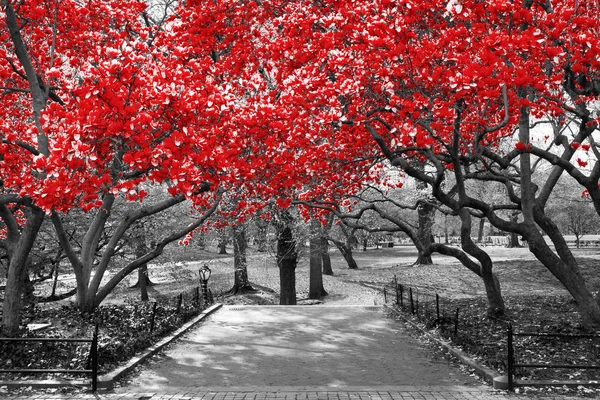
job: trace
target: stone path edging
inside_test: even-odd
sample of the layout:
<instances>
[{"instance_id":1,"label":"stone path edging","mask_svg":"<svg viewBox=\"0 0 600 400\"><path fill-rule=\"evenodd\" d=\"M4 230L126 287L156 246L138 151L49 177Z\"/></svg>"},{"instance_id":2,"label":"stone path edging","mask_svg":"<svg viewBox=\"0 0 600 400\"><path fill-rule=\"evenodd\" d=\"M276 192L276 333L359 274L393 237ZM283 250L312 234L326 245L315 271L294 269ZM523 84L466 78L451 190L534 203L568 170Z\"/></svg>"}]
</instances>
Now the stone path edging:
<instances>
[{"instance_id":1,"label":"stone path edging","mask_svg":"<svg viewBox=\"0 0 600 400\"><path fill-rule=\"evenodd\" d=\"M147 359L178 338L185 333L195 325L200 322L214 312L221 308L223 304L216 304L206 309L196 317L186 323L168 336L148 348L141 354L132 358L124 365L107 374L98 377L98 389L113 389L114 382L136 367Z\"/></svg>"},{"instance_id":2,"label":"stone path edging","mask_svg":"<svg viewBox=\"0 0 600 400\"><path fill-rule=\"evenodd\" d=\"M471 358L464 352L452 346L449 342L441 340L428 332L404 316L402 313L386 304L384 306L398 316L404 321L435 342L444 348L448 352L458 359L461 363L466 365L475 370L476 373L488 383L492 385L495 378L501 376L497 371L480 364Z\"/></svg>"},{"instance_id":3,"label":"stone path edging","mask_svg":"<svg viewBox=\"0 0 600 400\"><path fill-rule=\"evenodd\" d=\"M178 338L185 333L195 325L223 306L220 304L215 304L203 311L197 316L153 345L144 350L140 355L132 357L127 363L106 374L98 376L98 389L102 389L109 390L113 388L114 382L136 367L144 361ZM21 387L30 387L40 389L73 386L87 386L90 380L78 380L70 381L59 379L52 379L50 380L4 381L0 381L0 387L14 388Z\"/></svg>"},{"instance_id":4,"label":"stone path edging","mask_svg":"<svg viewBox=\"0 0 600 400\"><path fill-rule=\"evenodd\" d=\"M506 390L508 387L507 375L502 375L495 370L480 364L471 358L464 352L453 347L450 342L439 339L422 328L407 318L399 311L386 304L384 306L398 316L404 321L441 346L448 352L454 356L462 363L475 370L477 374L496 389ZM535 387L539 388L552 386L557 387L568 387L575 388L580 386L595 387L600 387L600 382L593 382L574 380L544 380L532 381L520 380L515 379L514 383L515 387L521 386Z\"/></svg>"}]
</instances>

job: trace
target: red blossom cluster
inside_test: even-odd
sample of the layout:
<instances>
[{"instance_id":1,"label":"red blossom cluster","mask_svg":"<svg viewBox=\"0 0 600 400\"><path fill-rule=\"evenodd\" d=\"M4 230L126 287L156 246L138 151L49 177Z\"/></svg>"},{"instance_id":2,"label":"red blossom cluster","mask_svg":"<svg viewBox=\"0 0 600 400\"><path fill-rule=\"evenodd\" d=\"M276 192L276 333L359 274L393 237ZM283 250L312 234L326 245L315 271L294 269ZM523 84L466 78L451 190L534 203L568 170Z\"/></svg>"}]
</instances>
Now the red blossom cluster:
<instances>
[{"instance_id":1,"label":"red blossom cluster","mask_svg":"<svg viewBox=\"0 0 600 400\"><path fill-rule=\"evenodd\" d=\"M0 66L5 110L0 121L0 171L4 191L28 197L45 210L66 211L77 206L86 211L100 206L103 193L119 194L131 201L142 200L146 194L141 185L147 181L164 184L172 195L182 194L201 203L200 188L207 183L234 191L244 198L238 207L256 212L265 199L276 198L278 207L289 207L292 198L332 200L357 191L365 181L397 186L399 178L387 176L379 149L373 144L374 131L391 151L413 158L426 149L442 154L456 129L456 112L462 113L458 145L465 154L474 154L478 147L497 145L502 138L512 135L521 108L529 107L534 118L564 114L566 100L562 96L565 80L573 79L580 90L586 89L582 77L597 76L600 67L597 1L560 0L552 3L552 13L535 3L530 9L510 0L415 1L360 0L314 2L271 0L258 3L230 0L215 2L188 2L160 24L147 24L144 2L116 1L35 0L22 3L18 10L22 31L41 82L50 96L42 115L43 131L49 142L49 155L36 152L40 133L33 122L28 85L7 31L0 34ZM517 142L516 150L529 151L531 144ZM577 159L582 168L588 162Z\"/></svg>"}]
</instances>

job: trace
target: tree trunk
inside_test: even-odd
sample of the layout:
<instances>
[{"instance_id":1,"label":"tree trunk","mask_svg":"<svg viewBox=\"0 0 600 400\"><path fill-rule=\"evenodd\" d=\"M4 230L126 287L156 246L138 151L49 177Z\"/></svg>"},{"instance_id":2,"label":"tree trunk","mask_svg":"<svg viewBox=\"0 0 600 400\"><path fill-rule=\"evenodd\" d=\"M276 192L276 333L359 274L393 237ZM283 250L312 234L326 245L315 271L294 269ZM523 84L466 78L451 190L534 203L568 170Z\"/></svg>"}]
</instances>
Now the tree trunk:
<instances>
[{"instance_id":1,"label":"tree trunk","mask_svg":"<svg viewBox=\"0 0 600 400\"><path fill-rule=\"evenodd\" d=\"M352 252L351 247L344 243L340 241L334 240L336 241L333 241L334 244L338 249L344 258L347 264L349 269L358 269L358 266L355 260L354 260Z\"/></svg>"},{"instance_id":2,"label":"tree trunk","mask_svg":"<svg viewBox=\"0 0 600 400\"><path fill-rule=\"evenodd\" d=\"M444 215L444 238L445 242L444 243L448 245L449 243L449 239L448 224L448 220L447 222L448 216L446 215Z\"/></svg>"},{"instance_id":3,"label":"tree trunk","mask_svg":"<svg viewBox=\"0 0 600 400\"><path fill-rule=\"evenodd\" d=\"M319 299L328 294L323 287L323 270L321 249L320 224L318 220L313 217L310 222L311 233L309 242L310 244L310 258L309 281L309 292L308 297L311 299Z\"/></svg>"},{"instance_id":4,"label":"tree trunk","mask_svg":"<svg viewBox=\"0 0 600 400\"><path fill-rule=\"evenodd\" d=\"M277 246L277 262L280 272L280 305L293 305L297 304L296 296L295 277L295 271L297 264L297 255L295 247L295 242L293 238L292 229L288 226L283 226L278 233Z\"/></svg>"},{"instance_id":5,"label":"tree trunk","mask_svg":"<svg viewBox=\"0 0 600 400\"><path fill-rule=\"evenodd\" d=\"M258 252L267 252L268 249L267 244L268 222L259 217L255 217L255 222L257 229L257 235L256 239L257 249Z\"/></svg>"},{"instance_id":6,"label":"tree trunk","mask_svg":"<svg viewBox=\"0 0 600 400\"><path fill-rule=\"evenodd\" d=\"M424 248L428 248L432 243L432 228L435 211L434 206L426 202L420 202L417 208L418 218L418 230L417 235ZM431 265L433 262L430 255L424 255L422 249L418 249L418 258L416 262L417 265Z\"/></svg>"},{"instance_id":7,"label":"tree trunk","mask_svg":"<svg viewBox=\"0 0 600 400\"><path fill-rule=\"evenodd\" d=\"M586 327L596 329L600 328L600 305L587 286L576 259L568 246L556 224L538 208L534 206L535 223L548 235L555 247L556 255L550 248L534 224L528 227L525 238L529 248L535 256L563 285L570 293L577 304L583 323Z\"/></svg>"},{"instance_id":8,"label":"tree trunk","mask_svg":"<svg viewBox=\"0 0 600 400\"><path fill-rule=\"evenodd\" d=\"M244 225L240 225L233 228L234 263L234 286L229 291L230 294L240 294L255 291L253 287L249 284L247 269L247 247L246 230Z\"/></svg>"},{"instance_id":9,"label":"tree trunk","mask_svg":"<svg viewBox=\"0 0 600 400\"><path fill-rule=\"evenodd\" d=\"M335 275L332 269L332 265L328 247L329 245L327 238L321 236L319 246L320 244L320 251L322 259L322 266L323 264L322 273L325 275Z\"/></svg>"},{"instance_id":10,"label":"tree trunk","mask_svg":"<svg viewBox=\"0 0 600 400\"><path fill-rule=\"evenodd\" d=\"M45 213L40 209L34 207L20 236L15 250L10 259L3 306L3 311L2 328L4 335L13 336L19 331L21 305L22 285L27 269L27 260L43 221Z\"/></svg>"},{"instance_id":11,"label":"tree trunk","mask_svg":"<svg viewBox=\"0 0 600 400\"><path fill-rule=\"evenodd\" d=\"M478 231L477 240L478 243L482 243L484 234L485 222L485 218L480 218L479 223Z\"/></svg>"},{"instance_id":12,"label":"tree trunk","mask_svg":"<svg viewBox=\"0 0 600 400\"><path fill-rule=\"evenodd\" d=\"M510 248L520 248L522 247L518 239L519 235L515 232L510 232L509 237L509 242L507 247ZM515 225L518 221L518 212L513 212L511 215L511 222L515 223Z\"/></svg>"},{"instance_id":13,"label":"tree trunk","mask_svg":"<svg viewBox=\"0 0 600 400\"><path fill-rule=\"evenodd\" d=\"M228 254L226 250L227 240L225 239L220 239L219 243L218 244L218 254L223 255Z\"/></svg>"},{"instance_id":14,"label":"tree trunk","mask_svg":"<svg viewBox=\"0 0 600 400\"><path fill-rule=\"evenodd\" d=\"M488 254L476 245L471 238L471 218L467 208L460 208L459 213L461 221L461 246L466 253L478 260L480 265L481 277L485 287L488 305L487 313L488 317L495 319L501 317L505 314L505 305L502 297L500 284L497 278L493 272L493 264L491 259Z\"/></svg>"},{"instance_id":15,"label":"tree trunk","mask_svg":"<svg viewBox=\"0 0 600 400\"><path fill-rule=\"evenodd\" d=\"M135 250L135 257L138 258L143 257L148 252L148 248L146 244L146 232L144 228L141 224L135 224L132 230L132 244ZM147 263L143 263L138 270L138 281L132 286L140 289L140 295L141 301L148 301L149 299L147 287L155 284L149 280Z\"/></svg>"}]
</instances>

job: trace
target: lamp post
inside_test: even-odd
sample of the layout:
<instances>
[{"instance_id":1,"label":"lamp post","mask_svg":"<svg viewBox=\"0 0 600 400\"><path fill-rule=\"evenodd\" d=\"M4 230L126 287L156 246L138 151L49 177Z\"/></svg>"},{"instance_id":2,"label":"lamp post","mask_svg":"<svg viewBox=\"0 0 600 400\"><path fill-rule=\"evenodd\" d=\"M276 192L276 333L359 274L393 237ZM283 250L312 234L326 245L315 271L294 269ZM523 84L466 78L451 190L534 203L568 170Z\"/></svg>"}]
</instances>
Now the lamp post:
<instances>
[{"instance_id":1,"label":"lamp post","mask_svg":"<svg viewBox=\"0 0 600 400\"><path fill-rule=\"evenodd\" d=\"M199 271L200 280L203 298L204 305L208 304L209 301L208 297L207 284L211 274L211 269L205 264L203 264Z\"/></svg>"}]
</instances>

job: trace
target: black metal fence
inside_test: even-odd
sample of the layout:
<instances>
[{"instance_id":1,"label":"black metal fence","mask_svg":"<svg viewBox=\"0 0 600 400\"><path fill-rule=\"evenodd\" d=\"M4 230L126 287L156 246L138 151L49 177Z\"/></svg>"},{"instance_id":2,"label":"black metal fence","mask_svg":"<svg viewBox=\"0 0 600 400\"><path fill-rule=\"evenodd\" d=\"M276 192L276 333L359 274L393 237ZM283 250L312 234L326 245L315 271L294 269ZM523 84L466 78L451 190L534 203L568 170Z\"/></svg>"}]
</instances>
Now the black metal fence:
<instances>
[{"instance_id":1,"label":"black metal fence","mask_svg":"<svg viewBox=\"0 0 600 400\"><path fill-rule=\"evenodd\" d=\"M567 338L576 340L585 339L600 339L600 334L572 334L550 333L526 332L514 332L511 324L509 324L507 330L507 346L508 350L507 365L508 387L509 391L513 391L515 385L514 378L515 372L517 368L537 368L560 369L568 369L572 370L583 369L595 369L600 370L600 365L584 364L553 364L550 362L539 363L531 362L518 362L515 349L514 337L558 338L565 340Z\"/></svg>"},{"instance_id":2,"label":"black metal fence","mask_svg":"<svg viewBox=\"0 0 600 400\"><path fill-rule=\"evenodd\" d=\"M416 317L429 328L436 327L440 330L450 334L452 342L458 340L460 308L451 305L437 294L399 284L395 276L392 282L383 288L384 300L386 304L390 301L395 303L399 309ZM594 364L576 364L574 359L574 364L554 363L549 360L542 362L520 362L517 352L514 337L559 338L564 342L567 338L571 340L594 339L600 343L600 334L537 333L531 332L521 332L515 333L510 323L507 329L507 347L508 351L506 363L509 390L513 392L515 384L514 376L518 368L540 368L574 370L581 369L591 369L600 370L600 365ZM519 347L526 353L533 354L538 346L549 345L555 346L555 344L534 343L530 342Z\"/></svg>"},{"instance_id":3,"label":"black metal fence","mask_svg":"<svg viewBox=\"0 0 600 400\"><path fill-rule=\"evenodd\" d=\"M5 369L0 369L0 373L14 373L37 374L54 374L58 373L79 374L90 374L91 376L92 391L97 391L98 363L98 326L96 324L92 338L0 338L0 342L40 342L63 343L90 343L90 350L87 365L85 369L45 369L27 368Z\"/></svg>"},{"instance_id":4,"label":"black metal fence","mask_svg":"<svg viewBox=\"0 0 600 400\"><path fill-rule=\"evenodd\" d=\"M416 316L420 320L432 325L447 329L451 329L454 335L458 334L459 322L459 315L460 311L459 307L454 308L450 308L437 293L433 293L403 285L398 283L395 275L391 287L384 286L383 291L385 303L388 303L388 299L394 302L402 310Z\"/></svg>"},{"instance_id":5,"label":"black metal fence","mask_svg":"<svg viewBox=\"0 0 600 400\"><path fill-rule=\"evenodd\" d=\"M4 338L0 337L0 342L21 343L52 343L56 344L61 343L91 343L90 350L85 369L65 368L10 368L0 369L0 373L11 374L91 374L93 392L97 389L99 359L105 360L116 357L114 353L134 352L148 345L151 337L165 333L177 327L180 322L198 313L198 311L208 306L203 302L200 287L195 287L172 297L161 297L153 302L144 302L129 306L128 313L130 313L128 323L137 325L129 327L137 331L141 343L137 346L130 344L127 350L118 347L113 343L98 344L98 334L99 326L105 326L102 313L96 314L94 332L92 338L50 338L42 337ZM209 303L212 303L212 293L209 292ZM61 351L55 348L46 351ZM105 332L105 336L111 334ZM25 347L22 351L27 351Z\"/></svg>"}]
</instances>

